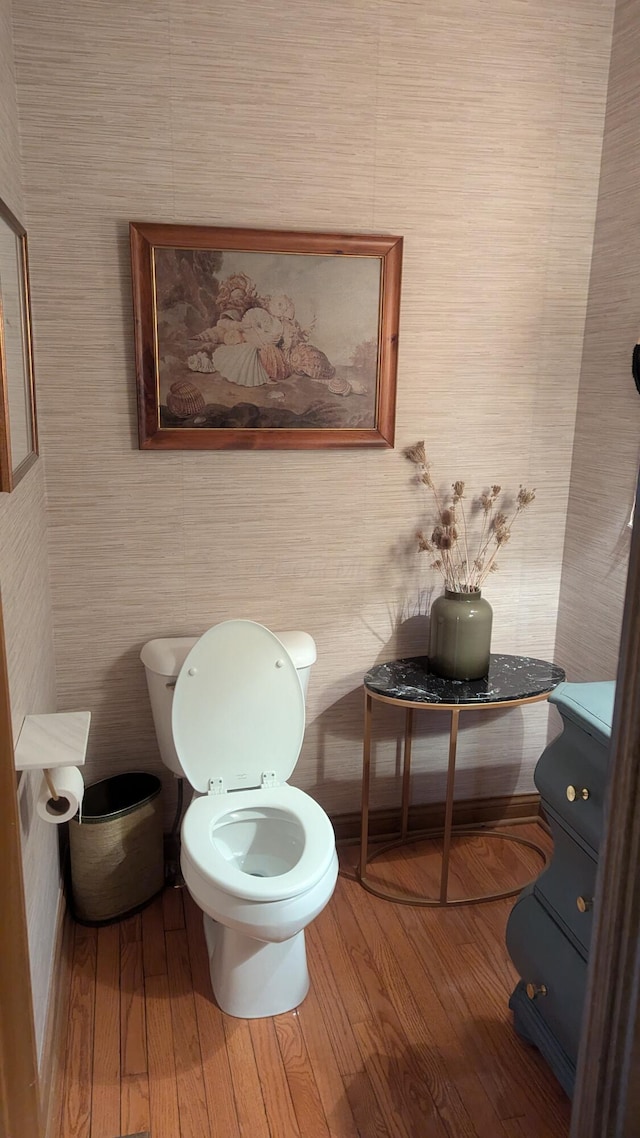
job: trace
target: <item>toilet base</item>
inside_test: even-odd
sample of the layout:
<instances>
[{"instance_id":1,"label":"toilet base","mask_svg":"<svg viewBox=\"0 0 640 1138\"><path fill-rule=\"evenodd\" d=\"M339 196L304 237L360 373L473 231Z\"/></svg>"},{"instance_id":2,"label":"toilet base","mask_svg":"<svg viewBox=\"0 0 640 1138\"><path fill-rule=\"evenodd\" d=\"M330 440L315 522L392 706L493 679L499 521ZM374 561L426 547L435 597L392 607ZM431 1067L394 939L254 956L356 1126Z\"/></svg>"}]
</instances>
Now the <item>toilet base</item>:
<instances>
[{"instance_id":1,"label":"toilet base","mask_svg":"<svg viewBox=\"0 0 640 1138\"><path fill-rule=\"evenodd\" d=\"M204 928L209 958L212 987L216 1001L222 1011L232 1016L249 1019L273 1016L289 1011L301 1004L309 989L304 930L287 940L277 943L260 941L221 924L203 913Z\"/></svg>"}]
</instances>

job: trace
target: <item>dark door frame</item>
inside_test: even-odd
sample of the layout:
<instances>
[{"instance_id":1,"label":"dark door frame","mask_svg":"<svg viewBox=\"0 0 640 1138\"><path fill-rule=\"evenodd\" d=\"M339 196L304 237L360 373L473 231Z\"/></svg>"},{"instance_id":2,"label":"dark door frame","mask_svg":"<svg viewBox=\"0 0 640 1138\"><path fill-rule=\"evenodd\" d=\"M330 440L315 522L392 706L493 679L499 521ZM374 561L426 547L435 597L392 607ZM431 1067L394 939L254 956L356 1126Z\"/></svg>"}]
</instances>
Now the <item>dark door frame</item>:
<instances>
[{"instance_id":1,"label":"dark door frame","mask_svg":"<svg viewBox=\"0 0 640 1138\"><path fill-rule=\"evenodd\" d=\"M612 735L611 769L605 830L596 893L595 920L572 1121L571 1138L639 1138L640 1134L640 524L636 524L632 537L624 611Z\"/></svg>"},{"instance_id":2,"label":"dark door frame","mask_svg":"<svg viewBox=\"0 0 640 1138\"><path fill-rule=\"evenodd\" d=\"M8 677L2 610L0 601L0 986L0 1138L41 1138L42 1132L39 1105L38 1069L33 1015L26 914L22 870L22 859Z\"/></svg>"}]
</instances>

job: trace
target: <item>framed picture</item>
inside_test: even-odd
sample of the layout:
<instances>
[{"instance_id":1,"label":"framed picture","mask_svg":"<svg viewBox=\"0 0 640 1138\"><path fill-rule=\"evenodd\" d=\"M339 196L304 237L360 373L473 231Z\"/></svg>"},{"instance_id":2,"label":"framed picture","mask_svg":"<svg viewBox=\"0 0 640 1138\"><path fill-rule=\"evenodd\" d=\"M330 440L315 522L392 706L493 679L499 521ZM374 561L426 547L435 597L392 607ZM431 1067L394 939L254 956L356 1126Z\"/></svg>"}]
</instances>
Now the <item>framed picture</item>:
<instances>
[{"instance_id":1,"label":"framed picture","mask_svg":"<svg viewBox=\"0 0 640 1138\"><path fill-rule=\"evenodd\" d=\"M1 492L11 492L38 457L28 274L27 241L26 231L5 204L0 200L0 488Z\"/></svg>"},{"instance_id":2,"label":"framed picture","mask_svg":"<svg viewBox=\"0 0 640 1138\"><path fill-rule=\"evenodd\" d=\"M361 446L393 447L402 237L350 235L130 223L140 447L170 449L269 448L307 448Z\"/></svg>"}]
</instances>

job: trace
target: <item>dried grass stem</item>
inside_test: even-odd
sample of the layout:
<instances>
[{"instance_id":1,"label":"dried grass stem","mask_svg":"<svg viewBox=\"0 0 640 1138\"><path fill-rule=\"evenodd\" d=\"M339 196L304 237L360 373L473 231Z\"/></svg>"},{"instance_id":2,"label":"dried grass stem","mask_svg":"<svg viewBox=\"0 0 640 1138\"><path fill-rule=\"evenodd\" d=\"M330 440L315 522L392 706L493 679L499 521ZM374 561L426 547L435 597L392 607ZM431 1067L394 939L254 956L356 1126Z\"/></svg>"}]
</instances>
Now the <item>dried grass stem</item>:
<instances>
[{"instance_id":1,"label":"dried grass stem","mask_svg":"<svg viewBox=\"0 0 640 1138\"><path fill-rule=\"evenodd\" d=\"M512 514L508 517L497 503L503 491L500 485L494 484L480 495L478 503L482 510L482 521L475 547L475 554L470 557L469 548L471 537L463 501L465 483L459 480L452 484L453 495L450 502L443 505L430 472L424 441L405 449L404 454L419 470L418 480L432 492L437 519L429 542L422 531L418 532L418 546L423 551L439 554L430 566L440 572L447 588L457 592L474 592L480 589L489 574L497 570L496 556L510 539L512 529L517 517L535 500L536 492L520 486Z\"/></svg>"}]
</instances>

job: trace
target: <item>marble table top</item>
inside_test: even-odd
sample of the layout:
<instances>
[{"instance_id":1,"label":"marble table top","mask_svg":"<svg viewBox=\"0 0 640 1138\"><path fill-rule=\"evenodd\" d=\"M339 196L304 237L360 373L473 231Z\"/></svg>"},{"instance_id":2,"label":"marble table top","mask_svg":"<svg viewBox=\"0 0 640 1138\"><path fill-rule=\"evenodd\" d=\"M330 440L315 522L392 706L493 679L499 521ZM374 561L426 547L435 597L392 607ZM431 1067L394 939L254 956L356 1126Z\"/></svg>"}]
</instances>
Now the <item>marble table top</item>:
<instances>
[{"instance_id":1,"label":"marble table top","mask_svg":"<svg viewBox=\"0 0 640 1138\"><path fill-rule=\"evenodd\" d=\"M478 680L464 681L441 678L429 671L429 656L413 657L375 665L364 676L364 685L368 691L388 698L426 705L450 704L471 705L516 701L543 695L549 692L565 679L565 672L559 667L547 661L522 656L491 654L488 675Z\"/></svg>"}]
</instances>

